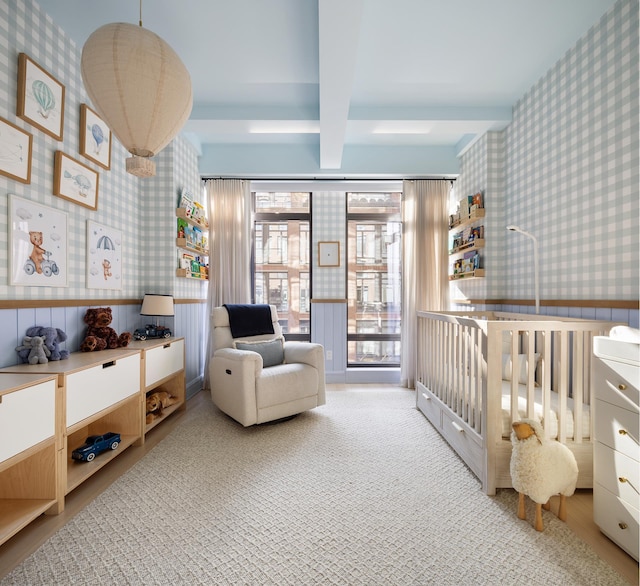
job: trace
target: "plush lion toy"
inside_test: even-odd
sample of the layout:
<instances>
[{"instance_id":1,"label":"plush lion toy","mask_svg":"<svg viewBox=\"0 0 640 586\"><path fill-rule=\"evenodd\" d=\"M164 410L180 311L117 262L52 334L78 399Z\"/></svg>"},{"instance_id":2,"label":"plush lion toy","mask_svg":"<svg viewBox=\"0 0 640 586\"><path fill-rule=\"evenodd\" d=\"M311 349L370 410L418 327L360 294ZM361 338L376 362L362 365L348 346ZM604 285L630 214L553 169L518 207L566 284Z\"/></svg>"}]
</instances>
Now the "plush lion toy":
<instances>
[{"instance_id":1,"label":"plush lion toy","mask_svg":"<svg viewBox=\"0 0 640 586\"><path fill-rule=\"evenodd\" d=\"M178 399L166 391L155 391L148 394L146 398L146 423L149 424L162 415L162 410L167 407L176 403Z\"/></svg>"},{"instance_id":2,"label":"plush lion toy","mask_svg":"<svg viewBox=\"0 0 640 586\"><path fill-rule=\"evenodd\" d=\"M109 327L112 321L112 311L110 307L103 308L91 308L87 310L84 319L85 322L88 326L86 334L84 339L80 346L80 350L84 352L95 351L118 348L127 346L131 340L131 333L125 331L118 336L113 328Z\"/></svg>"}]
</instances>

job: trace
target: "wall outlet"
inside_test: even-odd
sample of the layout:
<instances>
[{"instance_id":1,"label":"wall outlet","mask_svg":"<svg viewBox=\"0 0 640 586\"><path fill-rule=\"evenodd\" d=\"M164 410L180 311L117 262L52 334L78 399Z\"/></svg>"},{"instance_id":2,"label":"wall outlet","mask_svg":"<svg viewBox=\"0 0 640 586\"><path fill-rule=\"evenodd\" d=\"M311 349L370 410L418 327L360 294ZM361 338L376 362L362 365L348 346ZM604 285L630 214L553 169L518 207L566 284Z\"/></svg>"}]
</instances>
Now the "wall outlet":
<instances>
[{"instance_id":1,"label":"wall outlet","mask_svg":"<svg viewBox=\"0 0 640 586\"><path fill-rule=\"evenodd\" d=\"M331 350L327 350L326 353L326 360L331 361L333 357L333 354Z\"/></svg>"}]
</instances>

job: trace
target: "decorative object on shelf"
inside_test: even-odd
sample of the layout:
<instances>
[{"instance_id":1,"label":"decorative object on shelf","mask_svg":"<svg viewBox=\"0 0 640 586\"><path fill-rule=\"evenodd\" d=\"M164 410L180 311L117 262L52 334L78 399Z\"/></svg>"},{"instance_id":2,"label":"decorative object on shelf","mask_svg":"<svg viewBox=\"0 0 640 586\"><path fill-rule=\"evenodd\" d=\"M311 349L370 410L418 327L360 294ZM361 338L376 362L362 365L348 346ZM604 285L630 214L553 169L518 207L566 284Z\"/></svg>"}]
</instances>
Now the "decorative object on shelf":
<instances>
[{"instance_id":1,"label":"decorative object on shelf","mask_svg":"<svg viewBox=\"0 0 640 586\"><path fill-rule=\"evenodd\" d=\"M122 231L87 220L87 258L86 262L87 274L87 288L94 289L122 290Z\"/></svg>"},{"instance_id":2,"label":"decorative object on shelf","mask_svg":"<svg viewBox=\"0 0 640 586\"><path fill-rule=\"evenodd\" d=\"M65 87L46 71L24 53L20 53L18 63L18 73L17 116L23 119L59 141L63 139L64 118Z\"/></svg>"},{"instance_id":3,"label":"decorative object on shelf","mask_svg":"<svg viewBox=\"0 0 640 586\"><path fill-rule=\"evenodd\" d=\"M539 246L537 238L533 235L517 226L513 225L509 225L505 228L509 231L517 232L524 235L533 241L534 271L534 280L535 302L535 313L539 314L540 303L539 284Z\"/></svg>"},{"instance_id":4,"label":"decorative object on shelf","mask_svg":"<svg viewBox=\"0 0 640 586\"><path fill-rule=\"evenodd\" d=\"M110 307L104 307L102 308L90 308L85 312L84 321L88 327L85 337L80 346L80 350L84 352L97 351L108 349L113 349L128 346L132 336L130 332L124 332L119 335L110 326L112 319L112 311Z\"/></svg>"},{"instance_id":5,"label":"decorative object on shelf","mask_svg":"<svg viewBox=\"0 0 640 586\"><path fill-rule=\"evenodd\" d=\"M54 183L53 194L93 210L97 210L99 173L79 162L61 151L56 151L54 165Z\"/></svg>"},{"instance_id":6,"label":"decorative object on shelf","mask_svg":"<svg viewBox=\"0 0 640 586\"><path fill-rule=\"evenodd\" d=\"M159 419L162 415L162 410L177 403L179 400L166 391L152 391L146 397L146 423L148 424L152 423L155 419Z\"/></svg>"},{"instance_id":7,"label":"decorative object on shelf","mask_svg":"<svg viewBox=\"0 0 640 586\"><path fill-rule=\"evenodd\" d=\"M111 131L105 122L86 104L81 104L80 109L80 145L79 150L80 154L88 158L108 171L110 169L111 155Z\"/></svg>"},{"instance_id":8,"label":"decorative object on shelf","mask_svg":"<svg viewBox=\"0 0 640 586\"><path fill-rule=\"evenodd\" d=\"M574 455L567 446L557 441L546 438L541 424L536 420L524 419L512 423L511 443L513 448L510 461L510 472L514 489L519 493L518 518L526 520L525 505L525 496L529 496L536 504L534 528L538 531L544 530L541 508L550 509L549 501L551 496L560 494L558 518L566 522L566 497L574 494L578 477L578 466Z\"/></svg>"},{"instance_id":9,"label":"decorative object on shelf","mask_svg":"<svg viewBox=\"0 0 640 586\"><path fill-rule=\"evenodd\" d=\"M318 266L329 267L340 267L340 245L339 241L320 241L318 244Z\"/></svg>"},{"instance_id":10,"label":"decorative object on shelf","mask_svg":"<svg viewBox=\"0 0 640 586\"><path fill-rule=\"evenodd\" d=\"M145 294L139 315L156 317L156 321L155 325L148 325L147 328L159 331L160 329L158 317L162 316L167 317L171 317L175 315L174 308L174 301L172 295L158 294Z\"/></svg>"},{"instance_id":11,"label":"decorative object on shelf","mask_svg":"<svg viewBox=\"0 0 640 586\"><path fill-rule=\"evenodd\" d=\"M32 326L26 330L26 336L40 336L45 338L45 347L49 350L48 361L54 361L63 360L69 358L69 350L60 349L60 343L67 340L67 336L65 332L58 328L52 327ZM23 350L18 352L20 358L23 363L28 363L28 351Z\"/></svg>"},{"instance_id":12,"label":"decorative object on shelf","mask_svg":"<svg viewBox=\"0 0 640 586\"><path fill-rule=\"evenodd\" d=\"M31 364L46 364L51 353L45 345L45 338L40 336L24 336L22 345L16 347L16 351L19 353L26 351L28 352L26 363Z\"/></svg>"},{"instance_id":13,"label":"decorative object on shelf","mask_svg":"<svg viewBox=\"0 0 640 586\"><path fill-rule=\"evenodd\" d=\"M102 435L90 436L86 439L84 444L72 451L72 459L74 460L90 462L94 460L96 456L105 451L117 449L121 441L121 434L113 432L108 432Z\"/></svg>"},{"instance_id":14,"label":"decorative object on shelf","mask_svg":"<svg viewBox=\"0 0 640 586\"><path fill-rule=\"evenodd\" d=\"M152 324L147 324L145 327L136 329L134 332L133 337L136 340L143 340L157 338L168 338L172 336L172 332L168 327L162 326L156 326Z\"/></svg>"},{"instance_id":15,"label":"decorative object on shelf","mask_svg":"<svg viewBox=\"0 0 640 586\"><path fill-rule=\"evenodd\" d=\"M86 90L97 110L119 140L133 156L126 159L126 168L128 172L140 177L155 176L155 163L150 159L164 148L179 132L189 116L192 108L192 90L189 72L173 49L156 34L142 27L142 4L140 0L140 15L139 26L126 23L112 23L100 27L89 36L82 50L81 63L82 77Z\"/></svg>"},{"instance_id":16,"label":"decorative object on shelf","mask_svg":"<svg viewBox=\"0 0 640 586\"><path fill-rule=\"evenodd\" d=\"M0 174L25 184L29 184L31 180L31 169L32 147L33 138L32 134L23 130L5 119L0 117Z\"/></svg>"},{"instance_id":17,"label":"decorative object on shelf","mask_svg":"<svg viewBox=\"0 0 640 586\"><path fill-rule=\"evenodd\" d=\"M22 285L56 287L67 287L67 216L64 212L9 194L9 230L10 284L15 285Z\"/></svg>"}]
</instances>

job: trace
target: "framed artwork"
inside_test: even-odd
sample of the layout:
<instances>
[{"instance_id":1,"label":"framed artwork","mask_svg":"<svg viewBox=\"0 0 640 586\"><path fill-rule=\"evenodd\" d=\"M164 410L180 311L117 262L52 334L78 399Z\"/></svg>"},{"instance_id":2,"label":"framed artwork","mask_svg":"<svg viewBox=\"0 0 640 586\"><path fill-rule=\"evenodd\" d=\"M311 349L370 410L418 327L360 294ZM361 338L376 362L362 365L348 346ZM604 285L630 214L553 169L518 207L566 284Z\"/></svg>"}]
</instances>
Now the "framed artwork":
<instances>
[{"instance_id":1,"label":"framed artwork","mask_svg":"<svg viewBox=\"0 0 640 586\"><path fill-rule=\"evenodd\" d=\"M318 265L325 267L340 267L340 245L339 241L322 241L318 243Z\"/></svg>"},{"instance_id":2,"label":"framed artwork","mask_svg":"<svg viewBox=\"0 0 640 586\"><path fill-rule=\"evenodd\" d=\"M81 104L80 109L80 146L79 153L107 170L110 170L111 150L111 131L104 121L100 118L98 114L85 104Z\"/></svg>"},{"instance_id":3,"label":"framed artwork","mask_svg":"<svg viewBox=\"0 0 640 586\"><path fill-rule=\"evenodd\" d=\"M9 238L10 284L15 285L57 287L66 287L68 271L67 254L67 213L9 194Z\"/></svg>"},{"instance_id":4,"label":"framed artwork","mask_svg":"<svg viewBox=\"0 0 640 586\"><path fill-rule=\"evenodd\" d=\"M54 181L53 194L93 210L97 209L99 174L95 171L69 156L61 151L56 151L55 155L54 170Z\"/></svg>"},{"instance_id":5,"label":"framed artwork","mask_svg":"<svg viewBox=\"0 0 640 586\"><path fill-rule=\"evenodd\" d=\"M33 135L21 129L3 118L0 118L0 174L23 183L29 184L31 177L31 163Z\"/></svg>"},{"instance_id":6,"label":"framed artwork","mask_svg":"<svg viewBox=\"0 0 640 586\"><path fill-rule=\"evenodd\" d=\"M58 140L62 142L64 125L64 113L65 87L24 53L19 53L18 74L17 116Z\"/></svg>"},{"instance_id":7,"label":"framed artwork","mask_svg":"<svg viewBox=\"0 0 640 586\"><path fill-rule=\"evenodd\" d=\"M96 289L105 289L118 290L122 289L122 232L87 219L87 288Z\"/></svg>"}]
</instances>

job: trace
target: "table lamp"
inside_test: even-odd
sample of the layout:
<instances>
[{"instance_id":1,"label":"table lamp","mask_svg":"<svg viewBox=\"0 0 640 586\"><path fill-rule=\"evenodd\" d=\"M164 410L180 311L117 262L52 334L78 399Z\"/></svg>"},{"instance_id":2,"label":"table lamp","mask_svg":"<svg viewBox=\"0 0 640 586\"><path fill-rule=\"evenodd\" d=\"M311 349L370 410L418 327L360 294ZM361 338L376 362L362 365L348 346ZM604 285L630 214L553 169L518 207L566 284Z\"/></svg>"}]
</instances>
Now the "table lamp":
<instances>
[{"instance_id":1,"label":"table lamp","mask_svg":"<svg viewBox=\"0 0 640 586\"><path fill-rule=\"evenodd\" d=\"M174 301L172 295L152 294L145 294L143 300L140 314L146 316L156 316L156 322L155 327L158 328L158 316L174 316Z\"/></svg>"}]
</instances>

